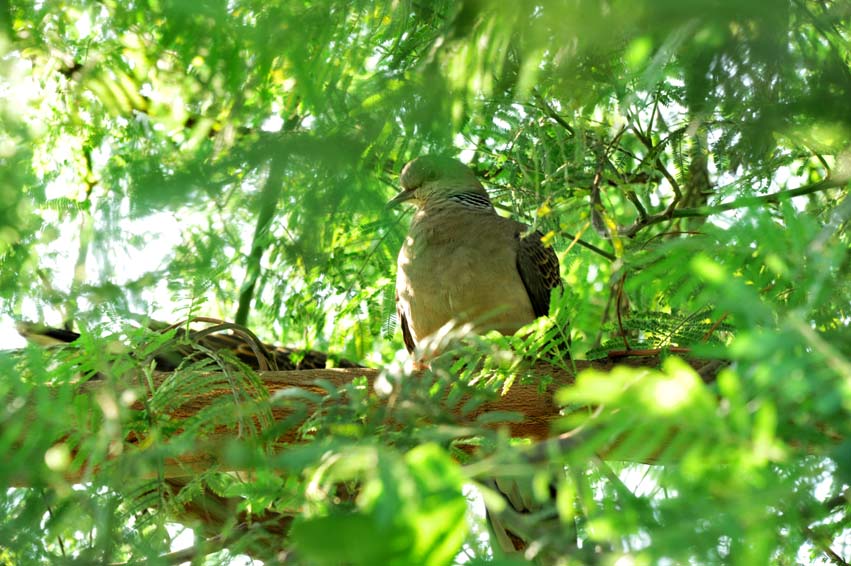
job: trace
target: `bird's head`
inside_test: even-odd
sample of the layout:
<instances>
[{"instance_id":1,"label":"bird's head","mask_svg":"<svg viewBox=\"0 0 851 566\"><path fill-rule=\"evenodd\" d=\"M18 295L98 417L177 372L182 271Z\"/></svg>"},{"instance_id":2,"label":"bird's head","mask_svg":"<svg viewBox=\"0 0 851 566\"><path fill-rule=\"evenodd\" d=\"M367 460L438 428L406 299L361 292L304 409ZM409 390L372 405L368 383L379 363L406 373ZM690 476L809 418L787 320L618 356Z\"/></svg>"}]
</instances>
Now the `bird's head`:
<instances>
[{"instance_id":1,"label":"bird's head","mask_svg":"<svg viewBox=\"0 0 851 566\"><path fill-rule=\"evenodd\" d=\"M487 193L477 179L472 170L459 161L448 157L431 155L418 157L405 165L400 176L401 192L389 202L387 206L395 206L404 202L409 202L420 208L435 203L445 201L453 197L476 200L490 207L490 203Z\"/></svg>"}]
</instances>

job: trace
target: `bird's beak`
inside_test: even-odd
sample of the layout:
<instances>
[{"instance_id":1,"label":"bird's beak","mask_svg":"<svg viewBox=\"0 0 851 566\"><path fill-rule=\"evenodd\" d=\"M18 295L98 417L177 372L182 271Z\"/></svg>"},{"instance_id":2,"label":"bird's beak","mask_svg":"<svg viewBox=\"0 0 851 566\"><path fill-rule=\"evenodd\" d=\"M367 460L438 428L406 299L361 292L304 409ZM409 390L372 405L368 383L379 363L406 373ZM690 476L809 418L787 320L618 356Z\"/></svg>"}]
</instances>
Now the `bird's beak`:
<instances>
[{"instance_id":1,"label":"bird's beak","mask_svg":"<svg viewBox=\"0 0 851 566\"><path fill-rule=\"evenodd\" d=\"M404 190L386 204L388 208L392 208L397 206L402 203L410 200L415 198L416 192L415 190Z\"/></svg>"}]
</instances>

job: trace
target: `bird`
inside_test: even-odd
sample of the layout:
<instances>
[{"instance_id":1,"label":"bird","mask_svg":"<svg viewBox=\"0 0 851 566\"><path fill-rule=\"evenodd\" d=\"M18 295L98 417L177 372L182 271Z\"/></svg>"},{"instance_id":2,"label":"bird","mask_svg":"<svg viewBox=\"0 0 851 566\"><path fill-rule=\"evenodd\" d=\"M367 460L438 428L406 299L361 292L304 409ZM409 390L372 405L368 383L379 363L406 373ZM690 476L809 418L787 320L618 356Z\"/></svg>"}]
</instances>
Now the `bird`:
<instances>
[{"instance_id":1,"label":"bird","mask_svg":"<svg viewBox=\"0 0 851 566\"><path fill-rule=\"evenodd\" d=\"M412 160L403 167L400 177L401 190L387 205L394 208L406 202L416 208L398 257L396 287L397 318L407 351L413 355L421 345L448 325L456 327L468 325L471 330L478 333L494 330L507 335L548 314L552 292L562 286L558 256L552 248L544 243L542 234L525 224L499 215L488 194L471 169L454 158L437 155L425 155ZM533 506L514 482L495 479L487 484L500 493L513 510L519 513L534 512ZM497 543L505 552L521 551L525 541L500 522L499 517L488 511L488 521ZM420 361L424 366L429 354L420 352Z\"/></svg>"},{"instance_id":2,"label":"bird","mask_svg":"<svg viewBox=\"0 0 851 566\"><path fill-rule=\"evenodd\" d=\"M541 233L520 222L498 215L488 194L471 169L459 161L445 156L427 155L416 158L405 165L400 176L401 192L387 204L393 208L403 203L413 204L416 209L397 261L396 297L397 318L406 348L410 354L427 338L449 323L460 325L468 323L480 334L493 329L508 336L537 318L548 314L552 290L562 287L558 257L552 247L545 245Z\"/></svg>"}]
</instances>

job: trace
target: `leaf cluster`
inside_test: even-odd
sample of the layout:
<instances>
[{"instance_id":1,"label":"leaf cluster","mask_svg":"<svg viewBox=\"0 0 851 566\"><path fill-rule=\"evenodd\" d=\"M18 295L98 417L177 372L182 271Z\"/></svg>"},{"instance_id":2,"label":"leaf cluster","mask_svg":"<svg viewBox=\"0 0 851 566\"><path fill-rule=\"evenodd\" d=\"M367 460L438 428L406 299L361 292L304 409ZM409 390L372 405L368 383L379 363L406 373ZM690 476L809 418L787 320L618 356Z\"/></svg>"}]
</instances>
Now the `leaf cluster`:
<instances>
[{"instance_id":1,"label":"leaf cluster","mask_svg":"<svg viewBox=\"0 0 851 566\"><path fill-rule=\"evenodd\" d=\"M0 352L0 481L17 486L0 494L0 563L235 563L241 553L272 564L526 564L737 564L847 563L851 352L850 202L851 15L844 2L814 0L571 2L556 0L372 1L12 1L0 7L0 330L23 318L80 330L80 339L65 349ZM560 256L565 291L554 298L550 314L513 337L440 335L432 372L413 379L395 326L393 271L408 219L385 210L404 162L425 153L451 153L470 163L500 211L539 229ZM164 380L150 362L184 334L149 330L149 320L182 320L198 314L234 320L269 341L386 368L378 387L313 380L271 395L244 359L182 341L193 352ZM531 445L492 426L524 416L482 409L514 385L529 381L529 363L547 361L570 373L576 359L606 357L613 351L663 350L663 367L583 373L556 397L564 414L553 433L582 440ZM527 544L525 553L504 557L483 526L481 502ZM676 356L718 359L721 371L699 376ZM500 493L513 481L533 510L520 513ZM184 551L173 547L182 532L194 542ZM188 406L215 397L203 410L187 415ZM106 385L85 395L87 379ZM536 373L542 392L553 383Z\"/></svg>"}]
</instances>

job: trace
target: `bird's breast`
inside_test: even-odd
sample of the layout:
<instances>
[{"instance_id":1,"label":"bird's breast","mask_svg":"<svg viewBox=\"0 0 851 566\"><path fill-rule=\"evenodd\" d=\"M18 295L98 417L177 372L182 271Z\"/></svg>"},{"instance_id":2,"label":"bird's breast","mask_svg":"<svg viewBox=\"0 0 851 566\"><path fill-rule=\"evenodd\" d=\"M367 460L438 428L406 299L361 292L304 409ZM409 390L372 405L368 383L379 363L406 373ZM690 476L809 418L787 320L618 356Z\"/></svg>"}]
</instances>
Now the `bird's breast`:
<instances>
[{"instance_id":1,"label":"bird's breast","mask_svg":"<svg viewBox=\"0 0 851 566\"><path fill-rule=\"evenodd\" d=\"M517 245L515 222L496 216L465 213L434 218L415 218L398 258L397 292L416 343L435 332L452 319L459 323L473 322L479 331L495 329L506 334L512 333L535 318L530 300L517 270Z\"/></svg>"}]
</instances>

